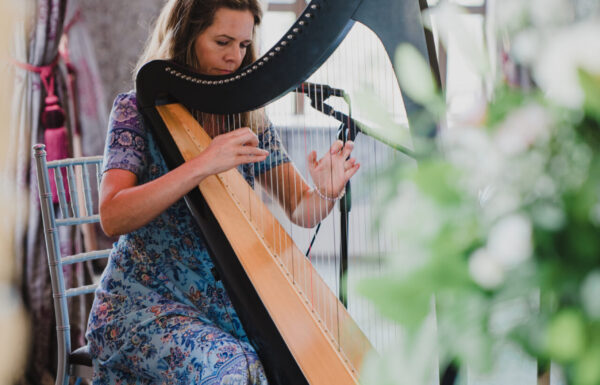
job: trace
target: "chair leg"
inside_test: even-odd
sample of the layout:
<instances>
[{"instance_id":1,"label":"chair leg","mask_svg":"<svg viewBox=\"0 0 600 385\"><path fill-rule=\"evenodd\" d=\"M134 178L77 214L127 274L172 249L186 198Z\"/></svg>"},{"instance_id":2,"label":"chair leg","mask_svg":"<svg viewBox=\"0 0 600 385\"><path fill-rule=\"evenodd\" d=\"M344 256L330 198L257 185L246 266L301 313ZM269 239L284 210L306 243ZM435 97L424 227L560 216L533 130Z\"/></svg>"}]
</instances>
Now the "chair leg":
<instances>
[{"instance_id":1,"label":"chair leg","mask_svg":"<svg viewBox=\"0 0 600 385\"><path fill-rule=\"evenodd\" d=\"M56 378L55 385L68 385L69 381L69 376L64 370L60 370L59 368Z\"/></svg>"}]
</instances>

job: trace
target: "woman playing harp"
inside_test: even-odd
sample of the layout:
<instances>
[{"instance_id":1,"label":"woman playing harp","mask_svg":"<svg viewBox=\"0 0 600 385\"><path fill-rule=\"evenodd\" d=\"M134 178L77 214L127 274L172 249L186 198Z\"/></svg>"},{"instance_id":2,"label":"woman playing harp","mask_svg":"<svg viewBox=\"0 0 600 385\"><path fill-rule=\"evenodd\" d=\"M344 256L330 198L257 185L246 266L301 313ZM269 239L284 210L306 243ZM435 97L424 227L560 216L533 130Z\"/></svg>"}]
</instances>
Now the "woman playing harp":
<instances>
[{"instance_id":1,"label":"woman playing harp","mask_svg":"<svg viewBox=\"0 0 600 385\"><path fill-rule=\"evenodd\" d=\"M221 282L212 275L213 266L201 234L182 198L206 177L237 167L251 184L256 177L263 188L275 196L292 221L301 226L312 227L329 214L346 183L360 167L351 156L353 143L337 141L320 161L313 150L307 160L315 188L310 188L290 162L275 131L267 125L256 133L246 126L227 132L218 124L220 117L204 117L201 122L214 141L198 156L169 172L150 131L145 126L137 107L135 91L117 96L112 110L106 147L100 199L100 213L103 230L110 235L120 235L101 280L89 320L87 336L94 364L94 384L137 383L219 384L224 383L265 384L266 380L262 366L242 327ZM255 60L253 43L255 28L260 23L261 13L258 0L169 0L162 10L140 63L155 59L167 59L195 68L199 73L221 76ZM277 195L276 186L300 186Z\"/></svg>"}]
</instances>

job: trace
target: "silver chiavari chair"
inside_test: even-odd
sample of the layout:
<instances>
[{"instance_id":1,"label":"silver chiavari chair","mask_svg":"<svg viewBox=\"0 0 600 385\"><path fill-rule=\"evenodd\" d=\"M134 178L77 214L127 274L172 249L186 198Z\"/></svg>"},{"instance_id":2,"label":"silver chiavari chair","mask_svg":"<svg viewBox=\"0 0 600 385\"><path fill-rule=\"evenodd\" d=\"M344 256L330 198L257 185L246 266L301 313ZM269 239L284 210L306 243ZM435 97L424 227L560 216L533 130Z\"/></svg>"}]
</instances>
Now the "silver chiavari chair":
<instances>
[{"instance_id":1,"label":"silver chiavari chair","mask_svg":"<svg viewBox=\"0 0 600 385\"><path fill-rule=\"evenodd\" d=\"M77 296L82 296L95 292L96 284L74 287L67 287L63 267L69 265L108 257L110 249L90 251L72 255L63 255L60 247L59 228L65 226L87 226L100 220L94 197L100 184L102 156L73 158L47 162L45 146L37 143L33 148L38 180L38 188L45 240L53 294L53 305L55 310L58 346L56 385L68 385L70 377L91 379L93 373L91 360L87 345L72 351L69 316L69 298ZM51 188L51 179L57 188Z\"/></svg>"}]
</instances>

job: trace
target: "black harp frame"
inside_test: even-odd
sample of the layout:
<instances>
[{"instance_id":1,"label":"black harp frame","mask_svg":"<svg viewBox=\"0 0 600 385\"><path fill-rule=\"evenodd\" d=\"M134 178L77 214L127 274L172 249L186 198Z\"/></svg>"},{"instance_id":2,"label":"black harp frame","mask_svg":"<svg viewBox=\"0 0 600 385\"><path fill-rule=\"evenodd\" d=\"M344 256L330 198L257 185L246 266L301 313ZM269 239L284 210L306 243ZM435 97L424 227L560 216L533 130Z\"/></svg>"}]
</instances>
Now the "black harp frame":
<instances>
[{"instance_id":1,"label":"black harp frame","mask_svg":"<svg viewBox=\"0 0 600 385\"><path fill-rule=\"evenodd\" d=\"M356 21L363 23L378 35L392 63L398 43L407 43L415 47L424 57L429 58L431 68L439 80L433 40L421 23L421 12L426 6L426 0L313 0L307 6L295 23L270 50L255 62L230 75L216 76L201 75L186 67L170 61L157 60L145 64L137 74L136 85L138 107L157 140L161 152L169 168L174 169L185 161L170 135L155 106L175 102L183 104L187 108L215 114L232 114L255 110L293 90L321 65L334 51ZM212 259L246 331L262 362L271 385L309 384L279 333L239 262L232 248L197 187L184 197L203 234ZM405 107L411 124L411 117L423 111L423 107L402 92Z\"/></svg>"}]
</instances>

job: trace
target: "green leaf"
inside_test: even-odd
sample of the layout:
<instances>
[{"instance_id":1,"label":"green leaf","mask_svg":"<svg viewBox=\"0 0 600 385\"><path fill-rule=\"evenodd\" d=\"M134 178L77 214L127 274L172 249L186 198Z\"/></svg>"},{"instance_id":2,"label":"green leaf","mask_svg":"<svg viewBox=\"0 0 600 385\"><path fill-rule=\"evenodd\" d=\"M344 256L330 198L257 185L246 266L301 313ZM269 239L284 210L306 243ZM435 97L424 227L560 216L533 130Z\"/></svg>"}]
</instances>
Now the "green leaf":
<instances>
[{"instance_id":1,"label":"green leaf","mask_svg":"<svg viewBox=\"0 0 600 385\"><path fill-rule=\"evenodd\" d=\"M396 73L398 74L399 82L403 90L416 102L424 105L428 105L437 102L437 85L431 73L429 65L416 48L408 44L402 44L396 49L395 62Z\"/></svg>"},{"instance_id":2,"label":"green leaf","mask_svg":"<svg viewBox=\"0 0 600 385\"><path fill-rule=\"evenodd\" d=\"M594 346L593 348L587 351L575 366L575 371L574 375L576 385L596 385L600 383L600 346Z\"/></svg>"},{"instance_id":3,"label":"green leaf","mask_svg":"<svg viewBox=\"0 0 600 385\"><path fill-rule=\"evenodd\" d=\"M420 163L418 168L413 171L412 178L422 192L430 197L443 206L453 207L461 201L463 195L459 185L460 172L450 164L446 162L437 160L431 161L424 161Z\"/></svg>"},{"instance_id":4,"label":"green leaf","mask_svg":"<svg viewBox=\"0 0 600 385\"><path fill-rule=\"evenodd\" d=\"M403 280L392 274L363 280L357 285L357 291L361 294L369 299L377 308L381 314L405 326L410 329L416 329L423 321L430 311L431 287L426 283L422 285L416 283L413 276L407 280Z\"/></svg>"},{"instance_id":5,"label":"green leaf","mask_svg":"<svg viewBox=\"0 0 600 385\"><path fill-rule=\"evenodd\" d=\"M487 127L493 127L500 123L511 113L523 105L526 99L526 95L521 91L507 87L498 89L495 95L494 100L489 104L487 114Z\"/></svg>"},{"instance_id":6,"label":"green leaf","mask_svg":"<svg viewBox=\"0 0 600 385\"><path fill-rule=\"evenodd\" d=\"M581 85L584 92L585 97L584 102L584 110L598 121L600 121L600 76L594 76L581 69L580 68L578 72Z\"/></svg>"},{"instance_id":7,"label":"green leaf","mask_svg":"<svg viewBox=\"0 0 600 385\"><path fill-rule=\"evenodd\" d=\"M573 309L566 309L559 312L551 321L547 330L547 347L551 358L559 362L571 362L577 359L584 351L586 343L586 333L583 318L580 312Z\"/></svg>"},{"instance_id":8,"label":"green leaf","mask_svg":"<svg viewBox=\"0 0 600 385\"><path fill-rule=\"evenodd\" d=\"M356 100L359 105L363 106L366 116L370 123L368 124L357 120L357 124L361 131L371 137L405 154L414 157L413 151L410 149L411 145L410 131L406 125L401 125L392 119L389 111L387 111L380 99L372 90L362 88L355 96Z\"/></svg>"}]
</instances>

